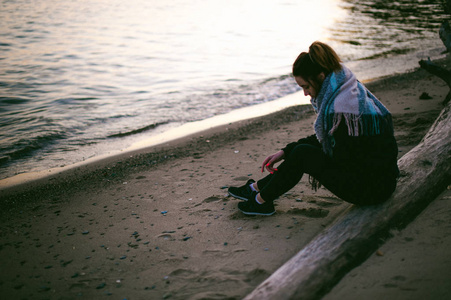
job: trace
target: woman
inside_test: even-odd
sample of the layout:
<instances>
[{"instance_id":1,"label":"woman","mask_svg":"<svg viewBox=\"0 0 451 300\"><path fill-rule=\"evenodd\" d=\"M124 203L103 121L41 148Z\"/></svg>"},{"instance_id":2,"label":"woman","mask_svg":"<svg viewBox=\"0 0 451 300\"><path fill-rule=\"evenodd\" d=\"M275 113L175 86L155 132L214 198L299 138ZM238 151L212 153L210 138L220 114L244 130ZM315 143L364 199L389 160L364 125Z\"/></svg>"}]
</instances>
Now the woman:
<instances>
[{"instance_id":1,"label":"woman","mask_svg":"<svg viewBox=\"0 0 451 300\"><path fill-rule=\"evenodd\" d=\"M230 187L228 191L231 196L246 201L238 203L238 207L244 214L255 215L271 215L275 212L273 201L296 185L307 172L313 179L312 184L316 190L317 185L322 185L345 201L359 205L378 204L388 199L395 189L398 175L397 159L398 149L393 133L393 126L390 112L356 79L354 74L342 64L338 56L330 46L320 42L314 42L309 48L309 52L301 53L293 64L293 75L298 85L303 88L305 96L310 95L312 105L318 115L314 125L315 134L288 145L281 150L267 157L262 164L262 172L266 169L271 174L256 182L251 179L242 187ZM284 160L276 169L274 164Z\"/></svg>"}]
</instances>

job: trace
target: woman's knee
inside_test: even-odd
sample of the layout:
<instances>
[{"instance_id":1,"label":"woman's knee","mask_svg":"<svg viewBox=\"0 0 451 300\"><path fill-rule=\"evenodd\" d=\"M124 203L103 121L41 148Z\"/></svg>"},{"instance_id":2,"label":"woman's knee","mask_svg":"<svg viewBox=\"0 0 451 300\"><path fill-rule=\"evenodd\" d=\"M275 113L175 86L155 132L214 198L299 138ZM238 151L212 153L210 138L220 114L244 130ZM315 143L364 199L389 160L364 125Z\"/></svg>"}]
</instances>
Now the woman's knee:
<instances>
[{"instance_id":1,"label":"woman's knee","mask_svg":"<svg viewBox=\"0 0 451 300\"><path fill-rule=\"evenodd\" d=\"M317 172L319 170L325 167L327 164L328 159L327 156L320 147L316 147L308 144L302 144L297 146L296 146L285 160L291 165L295 165L299 168L302 168L305 173Z\"/></svg>"}]
</instances>

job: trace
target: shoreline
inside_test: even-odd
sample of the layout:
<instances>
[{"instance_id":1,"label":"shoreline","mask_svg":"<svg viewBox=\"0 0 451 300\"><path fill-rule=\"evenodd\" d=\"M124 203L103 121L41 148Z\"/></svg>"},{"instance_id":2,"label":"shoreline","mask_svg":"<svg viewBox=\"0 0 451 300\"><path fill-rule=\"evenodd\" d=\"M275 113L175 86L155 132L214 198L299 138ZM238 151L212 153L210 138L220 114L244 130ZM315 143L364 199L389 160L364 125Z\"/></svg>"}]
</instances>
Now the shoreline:
<instances>
[{"instance_id":1,"label":"shoreline","mask_svg":"<svg viewBox=\"0 0 451 300\"><path fill-rule=\"evenodd\" d=\"M261 126L255 132L262 132L274 126L280 125L295 121L305 116L310 116L314 114L310 105L295 105L262 116L237 120L231 123L218 125L172 139L165 140L158 143L124 151L124 152L93 159L63 168L48 169L36 174L26 173L22 175L18 175L19 179L14 177L1 180L0 189L1 202L0 207L5 208L12 203L18 204L19 199L33 199L45 197L44 191L48 192L52 190L52 185L59 191L63 185L66 190L74 182L81 182L97 180L104 184L116 181L132 172L137 172L142 168L154 167L167 161L192 155L187 149L194 147L196 152L213 151L224 143L233 143L234 139L244 139L249 130L255 126ZM214 140L219 138L222 144L214 145ZM35 188L40 191L36 195ZM269 121L264 120L269 117Z\"/></svg>"},{"instance_id":2,"label":"shoreline","mask_svg":"<svg viewBox=\"0 0 451 300\"><path fill-rule=\"evenodd\" d=\"M276 100L248 107L237 109L225 114L215 116L199 121L186 123L163 131L163 132L151 135L150 136L132 144L128 147L105 154L92 157L76 163L62 167L57 167L31 172L26 172L2 179L0 179L0 192L18 186L30 183L66 173L78 168L97 164L102 165L104 161L112 162L135 153L143 153L150 152L157 148L165 147L165 145L178 145L190 139L206 134L210 134L222 131L226 127L235 127L238 123L248 121L273 114L294 106L305 105L310 105L309 99L300 92L296 92Z\"/></svg>"}]
</instances>

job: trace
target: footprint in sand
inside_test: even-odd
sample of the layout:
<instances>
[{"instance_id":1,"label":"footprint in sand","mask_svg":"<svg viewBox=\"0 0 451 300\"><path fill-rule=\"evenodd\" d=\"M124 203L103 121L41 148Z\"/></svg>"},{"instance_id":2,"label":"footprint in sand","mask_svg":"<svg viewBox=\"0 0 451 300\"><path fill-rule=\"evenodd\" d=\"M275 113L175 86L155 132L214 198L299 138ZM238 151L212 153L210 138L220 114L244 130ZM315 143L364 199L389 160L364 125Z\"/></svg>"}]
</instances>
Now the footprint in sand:
<instances>
[{"instance_id":1,"label":"footprint in sand","mask_svg":"<svg viewBox=\"0 0 451 300\"><path fill-rule=\"evenodd\" d=\"M236 177L232 179L235 181L245 181L249 180L249 177L243 176L239 177Z\"/></svg>"},{"instance_id":2,"label":"footprint in sand","mask_svg":"<svg viewBox=\"0 0 451 300\"><path fill-rule=\"evenodd\" d=\"M208 203L220 201L224 199L224 198L217 196L212 196L210 197L209 197L203 200L204 203Z\"/></svg>"},{"instance_id":3,"label":"footprint in sand","mask_svg":"<svg viewBox=\"0 0 451 300\"><path fill-rule=\"evenodd\" d=\"M322 201L318 201L315 203L317 206L324 207L332 207L341 205L343 203L336 202Z\"/></svg>"},{"instance_id":4,"label":"footprint in sand","mask_svg":"<svg viewBox=\"0 0 451 300\"><path fill-rule=\"evenodd\" d=\"M175 240L170 233L163 233L158 235L157 234L157 238L163 238L165 240L171 240L171 241Z\"/></svg>"},{"instance_id":5,"label":"footprint in sand","mask_svg":"<svg viewBox=\"0 0 451 300\"><path fill-rule=\"evenodd\" d=\"M303 209L297 208L292 208L286 213L292 214L301 215L312 218L322 218L326 217L329 213L329 210L318 208L301 208Z\"/></svg>"},{"instance_id":6,"label":"footprint in sand","mask_svg":"<svg viewBox=\"0 0 451 300\"><path fill-rule=\"evenodd\" d=\"M343 201L335 197L331 197L311 196L304 196L302 200L299 202L306 202L312 204L314 204L322 208L325 207L329 207L338 206L344 203L343 202Z\"/></svg>"}]
</instances>

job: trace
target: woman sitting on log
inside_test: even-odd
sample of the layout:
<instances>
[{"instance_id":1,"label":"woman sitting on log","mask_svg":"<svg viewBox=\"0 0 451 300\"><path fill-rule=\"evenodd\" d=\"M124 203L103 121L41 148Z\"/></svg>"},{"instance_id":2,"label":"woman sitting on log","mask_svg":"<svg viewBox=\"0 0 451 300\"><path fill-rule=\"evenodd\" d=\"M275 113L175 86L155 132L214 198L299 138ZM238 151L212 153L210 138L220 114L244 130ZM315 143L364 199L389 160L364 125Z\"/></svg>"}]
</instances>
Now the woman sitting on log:
<instances>
[{"instance_id":1,"label":"woman sitting on log","mask_svg":"<svg viewBox=\"0 0 451 300\"><path fill-rule=\"evenodd\" d=\"M351 71L343 65L335 51L329 45L315 41L309 48L309 52L302 52L293 63L293 75L298 85L304 90L304 94L311 97L311 103L318 115L314 125L315 134L289 144L281 150L267 157L262 163L262 173L265 169L271 173L257 182L251 179L242 187L229 187L228 192L231 196L245 201L239 203L238 207L244 214L255 215L271 215L275 212L273 201L294 187L301 179L304 173L310 174L314 189L322 185L337 196L348 202L360 205L376 204L385 201L394 192L399 172L397 165L398 148L394 137L391 114L378 99L359 82ZM274 164L284 160L276 169Z\"/></svg>"}]
</instances>

